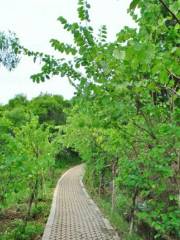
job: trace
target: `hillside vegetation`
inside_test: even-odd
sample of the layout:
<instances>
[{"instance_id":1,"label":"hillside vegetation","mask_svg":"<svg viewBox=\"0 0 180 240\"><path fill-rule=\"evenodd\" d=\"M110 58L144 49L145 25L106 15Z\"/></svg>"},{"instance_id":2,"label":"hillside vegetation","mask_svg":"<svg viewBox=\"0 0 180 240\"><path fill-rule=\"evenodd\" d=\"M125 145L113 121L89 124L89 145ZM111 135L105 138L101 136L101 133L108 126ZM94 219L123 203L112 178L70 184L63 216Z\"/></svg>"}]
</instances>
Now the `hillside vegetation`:
<instances>
[{"instance_id":1,"label":"hillside vegetation","mask_svg":"<svg viewBox=\"0 0 180 240\"><path fill-rule=\"evenodd\" d=\"M180 112L179 107L179 83L180 79L179 64L179 25L180 21L179 8L179 1L171 0L132 0L128 12L137 24L137 28L124 27L117 35L115 40L110 43L107 39L108 32L106 26L101 27L98 34L95 34L90 21L89 10L90 6L86 0L79 0L78 9L79 22L70 23L63 17L58 18L64 29L72 35L74 42L71 46L56 39L51 40L52 47L60 53L68 55L68 58L57 59L46 54L31 51L21 46L20 51L36 59L41 59L43 64L41 72L32 76L33 81L37 82L44 81L54 75L66 76L77 91L71 102L71 106L68 110L66 124L61 126L57 135L61 134L61 145L78 153L80 157L86 164L86 172L84 181L89 191L109 217L123 239L168 240L176 240L180 238L180 165L179 138L180 134L179 121ZM20 112L25 117L29 118L28 124L23 125L22 130L13 127L13 113L9 113L12 119L2 117L4 133L1 137L10 142L7 149L3 147L3 157L11 152L17 156L12 161L15 166L12 173L17 185L16 189L22 188L23 184L29 184L30 189L35 191L34 200L36 199L36 189L47 175L52 163L52 150L55 142L47 140L49 129L44 124L37 128L38 120L34 117L27 116ZM56 121L64 121L64 117L55 114ZM21 164L24 155L27 160L21 172ZM34 146L30 142L32 138L37 142L38 150ZM11 193L11 181L6 180L6 184ZM13 131L9 137L9 124L12 124ZM3 167L3 176L7 174L5 169L9 167L7 162L7 166ZM32 164L31 157L36 163L38 155L39 164ZM48 113L44 119L51 123ZM24 179L23 175L24 171L30 171ZM15 134L17 143L13 144ZM37 103L34 102L34 110ZM55 129L51 133L56 134ZM22 176L20 181L18 176Z\"/></svg>"},{"instance_id":2,"label":"hillside vegetation","mask_svg":"<svg viewBox=\"0 0 180 240\"><path fill-rule=\"evenodd\" d=\"M17 95L15 98L10 100L9 103L0 107L0 197L0 239L7 240L40 239L46 221L48 216L52 198L53 189L62 172L70 166L79 162L78 154L69 148L66 148L61 141L62 135L60 127L64 125L66 121L66 114L71 104L60 96L42 95L29 101L22 95Z\"/></svg>"}]
</instances>

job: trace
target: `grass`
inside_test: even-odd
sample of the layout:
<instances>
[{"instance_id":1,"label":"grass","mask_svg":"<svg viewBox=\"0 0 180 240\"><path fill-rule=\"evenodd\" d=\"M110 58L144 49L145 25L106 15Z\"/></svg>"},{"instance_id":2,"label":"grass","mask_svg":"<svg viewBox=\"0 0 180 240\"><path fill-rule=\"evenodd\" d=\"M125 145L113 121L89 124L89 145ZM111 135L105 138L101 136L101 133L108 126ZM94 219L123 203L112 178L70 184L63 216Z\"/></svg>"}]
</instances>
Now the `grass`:
<instances>
[{"instance_id":1,"label":"grass","mask_svg":"<svg viewBox=\"0 0 180 240\"><path fill-rule=\"evenodd\" d=\"M111 204L108 200L101 198L96 195L97 196L92 196L94 200L97 204L99 208L100 208L102 212L105 216L110 222L111 224L118 233L121 239L122 240L143 240L137 234L133 233L132 233L130 237L129 232L129 225L120 214L119 211L114 210L113 212L111 209Z\"/></svg>"},{"instance_id":2,"label":"grass","mask_svg":"<svg viewBox=\"0 0 180 240\"><path fill-rule=\"evenodd\" d=\"M61 161L57 165L54 170L52 175L46 183L46 198L39 198L36 206L33 205L31 213L31 217L28 221L26 226L24 230L24 219L26 212L26 203L24 199L21 203L17 203L10 207L11 208L6 209L1 213L0 218L0 240L41 240L42 236L47 219L49 215L51 205L55 186L58 180L63 173L68 169L78 163L77 161L67 162L66 163Z\"/></svg>"}]
</instances>

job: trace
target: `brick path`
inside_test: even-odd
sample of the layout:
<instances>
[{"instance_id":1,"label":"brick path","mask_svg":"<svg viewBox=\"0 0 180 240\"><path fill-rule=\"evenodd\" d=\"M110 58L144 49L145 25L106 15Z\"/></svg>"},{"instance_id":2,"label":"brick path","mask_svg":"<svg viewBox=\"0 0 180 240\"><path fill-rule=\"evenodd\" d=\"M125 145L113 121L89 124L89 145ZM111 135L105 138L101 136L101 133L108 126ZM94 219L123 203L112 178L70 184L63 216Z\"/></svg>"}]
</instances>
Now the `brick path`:
<instances>
[{"instance_id":1,"label":"brick path","mask_svg":"<svg viewBox=\"0 0 180 240\"><path fill-rule=\"evenodd\" d=\"M83 173L83 165L79 165L71 169L64 174L59 181L56 188L54 195L51 211L44 233L42 240L114 240L120 240L116 234L113 230L108 221L104 218L95 204L90 198L84 188L81 180Z\"/></svg>"}]
</instances>

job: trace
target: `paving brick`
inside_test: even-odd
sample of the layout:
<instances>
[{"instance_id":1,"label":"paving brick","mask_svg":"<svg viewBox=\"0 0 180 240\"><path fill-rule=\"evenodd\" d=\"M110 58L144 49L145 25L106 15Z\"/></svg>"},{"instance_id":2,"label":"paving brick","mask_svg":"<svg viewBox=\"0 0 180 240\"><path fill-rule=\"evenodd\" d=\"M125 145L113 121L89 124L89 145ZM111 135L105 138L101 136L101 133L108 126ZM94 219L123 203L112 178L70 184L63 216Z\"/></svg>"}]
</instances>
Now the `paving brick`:
<instances>
[{"instance_id":1,"label":"paving brick","mask_svg":"<svg viewBox=\"0 0 180 240\"><path fill-rule=\"evenodd\" d=\"M44 233L42 240L120 240L116 233L108 223L109 226L107 226L107 219L105 222L104 218L93 201L90 198L85 190L81 180L84 172L84 165L80 165L73 168L66 172L64 176L60 179L56 187L53 200L51 211Z\"/></svg>"}]
</instances>

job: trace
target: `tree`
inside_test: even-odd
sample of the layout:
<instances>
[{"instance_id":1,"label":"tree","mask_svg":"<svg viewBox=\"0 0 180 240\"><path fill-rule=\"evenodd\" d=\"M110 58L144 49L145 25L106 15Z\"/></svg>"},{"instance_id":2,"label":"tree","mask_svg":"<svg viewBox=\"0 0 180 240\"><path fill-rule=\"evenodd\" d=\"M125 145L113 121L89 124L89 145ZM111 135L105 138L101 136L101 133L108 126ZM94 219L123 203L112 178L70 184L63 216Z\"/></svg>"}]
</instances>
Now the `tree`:
<instances>
[{"instance_id":1,"label":"tree","mask_svg":"<svg viewBox=\"0 0 180 240\"><path fill-rule=\"evenodd\" d=\"M54 163L53 158L53 143L49 141L49 133L48 129L44 129L43 127L39 125L37 117L33 117L30 122L25 125L20 129L16 130L16 138L15 138L17 146L16 158L20 160L22 165L20 166L23 171L20 176L22 177L18 180L22 185L24 180L25 188L29 191L28 203L27 220L30 216L31 212L31 208L34 201L37 201L37 198L40 192L40 190L44 192L45 191L44 187L45 179L49 170Z\"/></svg>"},{"instance_id":2,"label":"tree","mask_svg":"<svg viewBox=\"0 0 180 240\"><path fill-rule=\"evenodd\" d=\"M66 119L65 110L65 109L69 107L69 105L68 101L65 101L62 96L55 95L51 95L45 94L46 95L41 95L33 99L30 104L31 111L36 115L39 116L39 121L41 125L43 123L55 125L60 125L65 124Z\"/></svg>"},{"instance_id":3,"label":"tree","mask_svg":"<svg viewBox=\"0 0 180 240\"><path fill-rule=\"evenodd\" d=\"M18 64L20 60L19 56L18 56L20 48L19 47L19 40L16 36L15 33L11 32L6 33L4 32L0 32L0 64L2 65L9 70L15 69Z\"/></svg>"},{"instance_id":4,"label":"tree","mask_svg":"<svg viewBox=\"0 0 180 240\"><path fill-rule=\"evenodd\" d=\"M26 96L22 94L20 94L16 95L13 99L10 99L6 107L6 108L11 109L15 108L16 107L22 107L27 106L28 102L27 98Z\"/></svg>"},{"instance_id":5,"label":"tree","mask_svg":"<svg viewBox=\"0 0 180 240\"><path fill-rule=\"evenodd\" d=\"M63 43L55 39L51 40L52 46L58 51L72 56L71 60L61 59L57 60L50 56L45 56L43 60L44 64L41 72L32 76L34 81L43 81L53 75L67 76L72 84L76 87L77 95L73 101L73 109L67 121L68 125L64 129L65 133L64 140L66 145L75 148L87 163L86 179L89 185L93 185L95 192L106 192L111 194L112 209L120 208L123 199L125 204L122 214L129 224L129 236L136 229L147 239L178 239L180 235L179 208L179 146L178 141L179 135L178 124L179 102L179 74L178 56L179 20L177 11L178 1L157 1L133 0L128 11L138 24L138 30L126 27L119 32L114 42L107 42L106 38L107 32L106 27L102 27L98 37L93 32L88 13L89 6L86 1L80 0L78 7L80 23L68 23L66 19L62 17L57 18L65 29L73 35L74 45ZM140 9L140 16L136 15L136 8ZM141 232L141 225L148 231ZM111 184L106 183L110 180Z\"/></svg>"}]
</instances>

